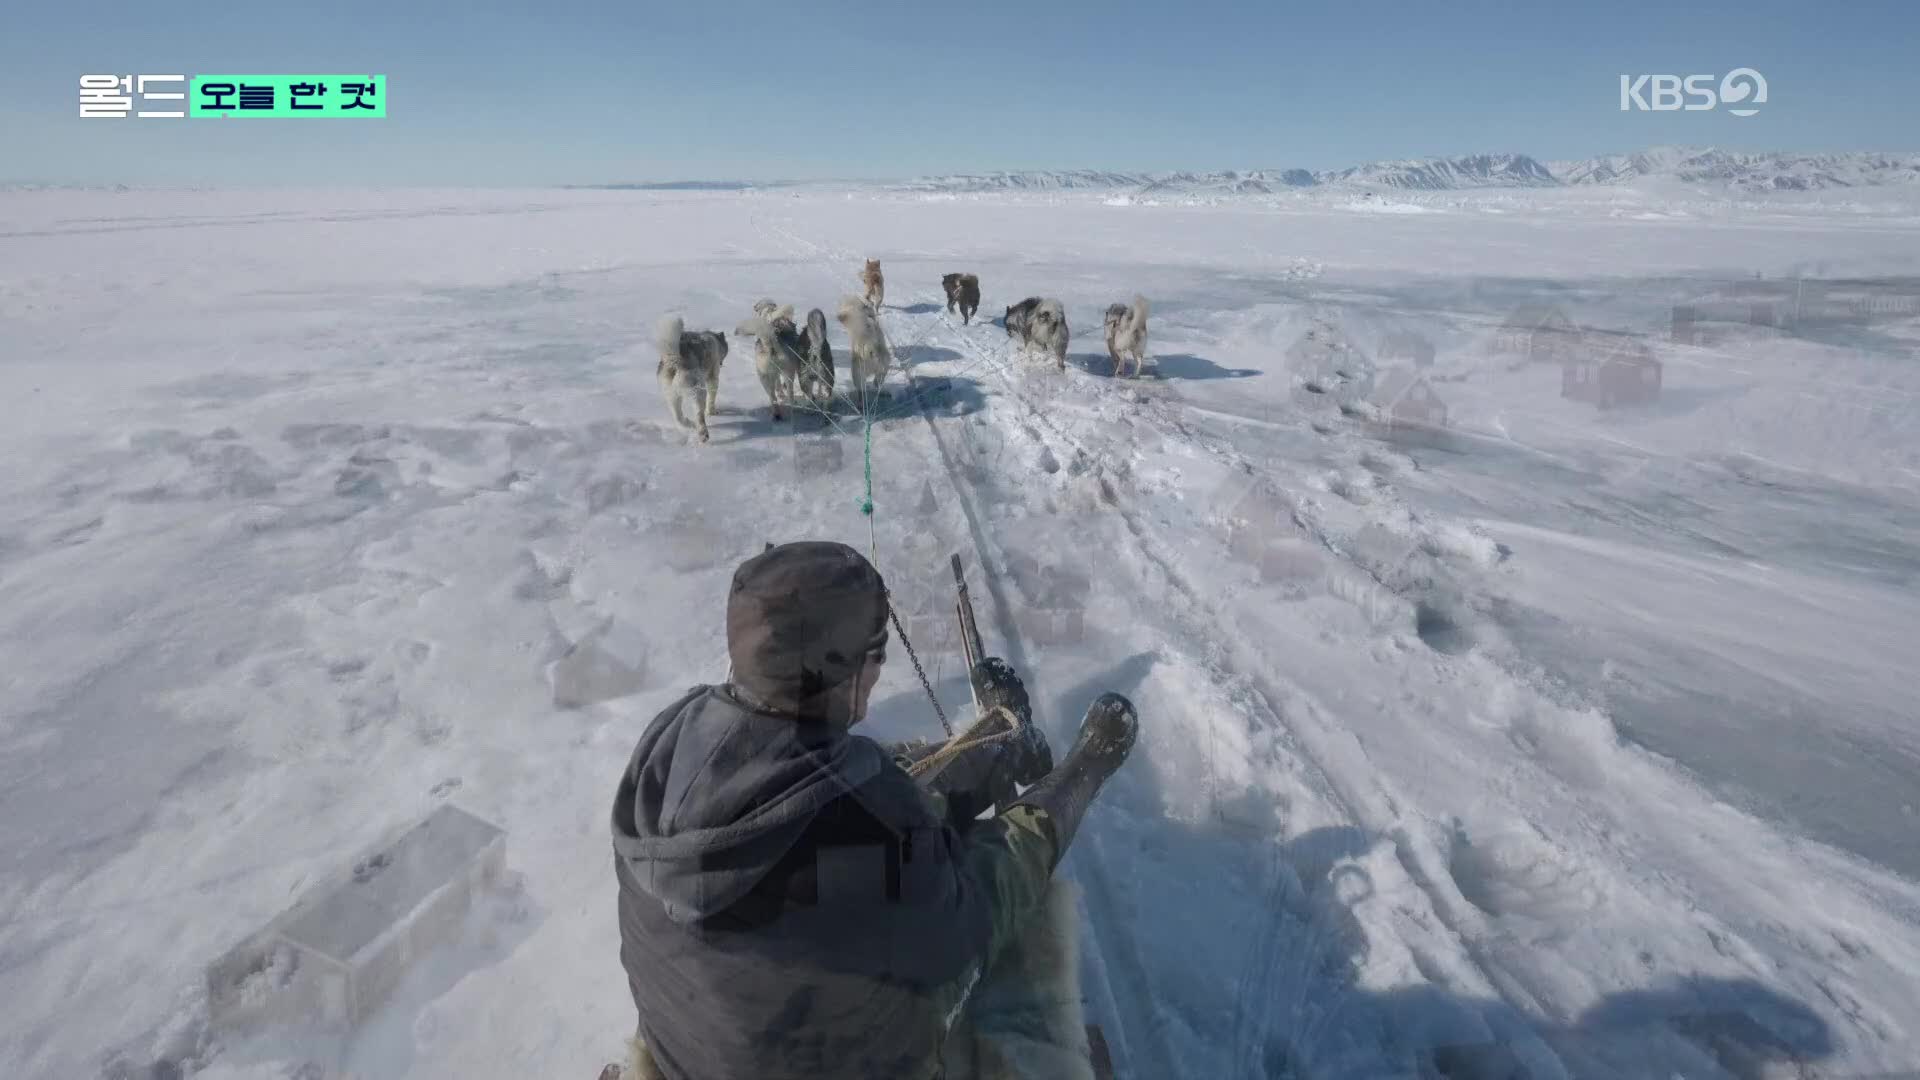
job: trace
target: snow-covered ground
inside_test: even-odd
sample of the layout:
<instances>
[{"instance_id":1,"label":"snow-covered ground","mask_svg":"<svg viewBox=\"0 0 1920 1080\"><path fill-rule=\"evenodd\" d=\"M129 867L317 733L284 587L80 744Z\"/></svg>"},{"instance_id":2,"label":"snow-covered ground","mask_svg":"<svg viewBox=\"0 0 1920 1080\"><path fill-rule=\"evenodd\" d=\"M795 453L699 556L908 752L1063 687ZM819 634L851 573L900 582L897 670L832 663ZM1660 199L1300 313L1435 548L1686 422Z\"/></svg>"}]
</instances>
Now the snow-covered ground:
<instances>
[{"instance_id":1,"label":"snow-covered ground","mask_svg":"<svg viewBox=\"0 0 1920 1080\"><path fill-rule=\"evenodd\" d=\"M1026 674L1057 746L1098 691L1128 693L1143 714L1143 748L1103 797L1068 862L1086 900L1091 1003L1128 1077L1842 1077L1920 1069L1920 740L1911 671L1920 630L1920 323L1910 316L1794 337L1738 327L1694 346L1668 340L1669 306L1713 290L1699 275L1915 274L1920 208L1896 189L1739 201L1671 186L1214 201L851 192L4 193L0 204L0 822L0 1073L61 1079L163 1058L207 1078L346 1075L387 1078L594 1076L633 1020L618 956L607 818L617 773L651 714L691 683L723 678L722 590L733 565L771 540L834 537L876 552L947 709L966 701L949 614L948 552L969 563L988 645ZM513 881L351 1041L222 1037L205 1029L205 965L371 842L447 800L505 827ZM871 427L874 518L863 518L862 424L850 414L775 424L737 344L707 447L671 426L654 385L651 324L664 311L724 330L763 296L831 310L867 255L885 261L896 395ZM1563 398L1561 368L1516 356L1502 320L1543 301L1582 325L1641 333L1664 372L1656 402L1606 410ZM1426 388L1449 412L1444 434L1383 430L1359 385L1292 366L1333 341L1373 358L1330 365L1386 384L1401 335L1433 344ZM937 280L952 269L981 275L985 317L1031 293L1060 296L1077 332L1067 372L1013 354L998 326L944 315ZM1101 309L1138 291L1154 299L1148 378L1114 381L1097 337ZM908 663L884 676L874 734L938 733Z\"/></svg>"}]
</instances>

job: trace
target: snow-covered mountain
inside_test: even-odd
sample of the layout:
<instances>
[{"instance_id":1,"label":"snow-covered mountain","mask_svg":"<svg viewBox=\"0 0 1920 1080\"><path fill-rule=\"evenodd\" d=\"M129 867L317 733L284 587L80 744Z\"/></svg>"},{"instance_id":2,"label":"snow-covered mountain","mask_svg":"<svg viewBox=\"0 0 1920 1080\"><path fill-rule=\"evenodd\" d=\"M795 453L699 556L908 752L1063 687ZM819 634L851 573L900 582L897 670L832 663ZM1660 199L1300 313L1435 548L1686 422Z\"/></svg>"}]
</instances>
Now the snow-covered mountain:
<instances>
[{"instance_id":1,"label":"snow-covered mountain","mask_svg":"<svg viewBox=\"0 0 1920 1080\"><path fill-rule=\"evenodd\" d=\"M897 185L906 190L954 192L1093 190L1140 187L1154 182L1154 174L1088 170L1035 170L1015 172L997 172L982 174L955 174L920 178Z\"/></svg>"},{"instance_id":2,"label":"snow-covered mountain","mask_svg":"<svg viewBox=\"0 0 1920 1080\"><path fill-rule=\"evenodd\" d=\"M908 190L948 192L1041 191L1135 189L1143 193L1214 194L1262 194L1324 186L1367 186L1435 190L1467 187L1556 184L1554 176L1541 164L1525 155L1503 154L1381 162L1318 172L1298 168L1189 172L1127 172L1084 170L1008 172L922 177L900 186Z\"/></svg>"},{"instance_id":3,"label":"snow-covered mountain","mask_svg":"<svg viewBox=\"0 0 1920 1080\"><path fill-rule=\"evenodd\" d=\"M1342 184L1428 190L1445 190L1476 187L1517 186L1552 186L1558 182L1553 173L1533 158L1518 154L1496 154L1373 163L1315 175L1321 184Z\"/></svg>"},{"instance_id":4,"label":"snow-covered mountain","mask_svg":"<svg viewBox=\"0 0 1920 1080\"><path fill-rule=\"evenodd\" d=\"M1376 162L1336 170L1268 169L1197 172L1139 172L1092 170L1023 171L922 177L893 187L911 191L952 193L1131 190L1141 194L1219 195L1272 193L1313 188L1439 190L1627 183L1645 179L1668 178L1685 182L1718 184L1741 191L1784 191L1920 183L1920 153L1855 152L1834 154L1808 154L1788 152L1740 153L1708 148L1660 147L1633 153L1545 163L1523 154L1487 154Z\"/></svg>"},{"instance_id":5,"label":"snow-covered mountain","mask_svg":"<svg viewBox=\"0 0 1920 1080\"><path fill-rule=\"evenodd\" d=\"M1834 154L1804 154L1787 152L1739 153L1710 148L1660 147L1632 154L1607 156L1551 164L1554 175L1567 184L1621 183L1648 177L1668 177L1688 182L1721 183L1738 190L1813 190L1838 187L1863 187L1920 182L1920 155L1861 152Z\"/></svg>"}]
</instances>

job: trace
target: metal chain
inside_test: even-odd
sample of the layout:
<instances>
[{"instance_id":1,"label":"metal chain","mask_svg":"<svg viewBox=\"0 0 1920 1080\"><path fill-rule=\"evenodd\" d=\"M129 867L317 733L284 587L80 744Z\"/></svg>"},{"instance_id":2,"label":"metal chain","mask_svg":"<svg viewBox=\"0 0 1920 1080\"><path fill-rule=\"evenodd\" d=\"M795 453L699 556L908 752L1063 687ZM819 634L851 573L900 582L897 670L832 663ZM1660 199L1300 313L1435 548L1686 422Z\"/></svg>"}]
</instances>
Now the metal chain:
<instances>
[{"instance_id":1,"label":"metal chain","mask_svg":"<svg viewBox=\"0 0 1920 1080\"><path fill-rule=\"evenodd\" d=\"M906 650L915 672L932 705L941 725L949 740L954 738L954 731L941 706L911 642L906 633L891 602L891 595L889 591L888 598L888 614L894 628Z\"/></svg>"}]
</instances>

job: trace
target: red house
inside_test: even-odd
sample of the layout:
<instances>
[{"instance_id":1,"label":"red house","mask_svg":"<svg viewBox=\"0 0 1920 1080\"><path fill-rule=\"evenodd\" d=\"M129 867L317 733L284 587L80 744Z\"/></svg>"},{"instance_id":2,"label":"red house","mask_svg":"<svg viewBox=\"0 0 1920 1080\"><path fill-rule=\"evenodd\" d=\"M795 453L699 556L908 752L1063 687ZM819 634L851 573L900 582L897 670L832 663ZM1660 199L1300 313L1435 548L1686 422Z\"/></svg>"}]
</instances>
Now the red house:
<instances>
[{"instance_id":1,"label":"red house","mask_svg":"<svg viewBox=\"0 0 1920 1080\"><path fill-rule=\"evenodd\" d=\"M1663 382L1663 367L1640 337L1614 332L1588 331L1582 335L1576 355L1563 363L1562 397L1607 408L1650 403L1658 399Z\"/></svg>"}]
</instances>

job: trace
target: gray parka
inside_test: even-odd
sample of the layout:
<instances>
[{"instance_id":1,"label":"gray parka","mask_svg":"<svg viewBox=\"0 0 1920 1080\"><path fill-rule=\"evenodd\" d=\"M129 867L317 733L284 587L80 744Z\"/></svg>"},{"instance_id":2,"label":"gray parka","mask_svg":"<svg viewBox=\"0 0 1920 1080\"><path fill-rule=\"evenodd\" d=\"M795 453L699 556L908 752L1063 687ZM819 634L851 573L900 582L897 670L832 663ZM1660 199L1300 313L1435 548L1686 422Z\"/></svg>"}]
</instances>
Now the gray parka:
<instances>
[{"instance_id":1,"label":"gray parka","mask_svg":"<svg viewBox=\"0 0 1920 1080\"><path fill-rule=\"evenodd\" d=\"M661 712L642 735L618 786L612 816L622 960L639 1015L639 1032L667 1080L815 1080L827 1077L905 1080L937 1076L941 1044L980 970L1040 904L1054 859L1052 828L1043 816L1021 811L974 823L971 816L991 800L978 791L994 767L988 750L951 769L953 803L920 788L888 749L813 711L820 694L852 678L876 637L884 644L884 592L876 608L866 590L881 588L870 564L843 544L794 544L772 550L740 567L729 602L728 634L736 676L728 685L696 687ZM811 620L803 648L774 648L798 622ZM836 606L855 617L819 620Z\"/></svg>"}]
</instances>

